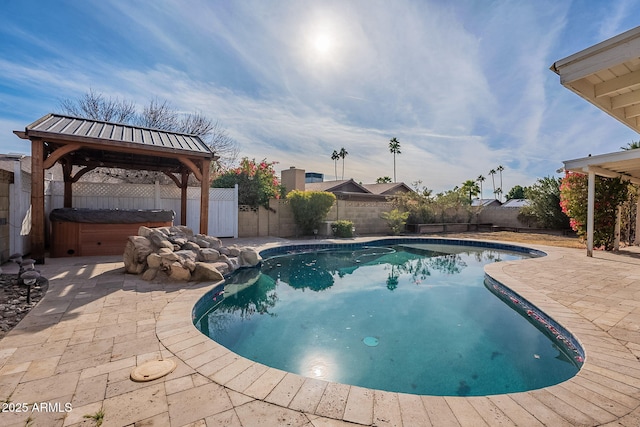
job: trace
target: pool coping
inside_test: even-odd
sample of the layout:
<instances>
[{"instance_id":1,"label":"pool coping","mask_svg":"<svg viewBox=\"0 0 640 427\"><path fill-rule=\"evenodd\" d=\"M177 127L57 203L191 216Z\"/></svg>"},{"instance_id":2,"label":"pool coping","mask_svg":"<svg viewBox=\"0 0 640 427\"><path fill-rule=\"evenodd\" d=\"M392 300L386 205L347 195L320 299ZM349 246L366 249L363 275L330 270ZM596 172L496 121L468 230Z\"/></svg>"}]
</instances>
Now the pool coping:
<instances>
[{"instance_id":1,"label":"pool coping","mask_svg":"<svg viewBox=\"0 0 640 427\"><path fill-rule=\"evenodd\" d=\"M521 295L573 334L585 350L586 356L582 368L576 376L562 383L542 389L510 394L474 397L434 396L423 396L369 389L310 378L269 367L239 356L202 334L193 324L192 317L194 305L209 290L221 283L186 290L167 304L158 317L156 324L156 334L161 343L174 355L195 371L227 389L269 404L314 416L366 425L379 424L381 419L392 418L421 420L427 422L453 420L458 424L479 410L497 413L491 405L508 407L517 414L517 418L533 423L548 420L558 425L570 425L584 418L604 423L615 421L616 417L602 408L603 402L594 403L585 398L584 381L592 382L589 374L595 372L602 376L602 368L589 362L594 358L610 358L608 354L630 354L627 348L589 320L514 276L510 271L527 262L529 267L538 263L544 272L544 263L562 262L562 251L534 245L517 245L547 252L545 257L495 263L485 266L485 271L489 276ZM638 380L619 378L614 374L606 373L611 381L636 387ZM640 396L634 396L634 402L629 404L629 414L640 405ZM640 369L638 359L625 358L634 369ZM416 409L415 401L421 401L421 409ZM572 404L561 404L567 400L579 402ZM555 408L550 413L548 404ZM580 392L573 391L575 384Z\"/></svg>"}]
</instances>

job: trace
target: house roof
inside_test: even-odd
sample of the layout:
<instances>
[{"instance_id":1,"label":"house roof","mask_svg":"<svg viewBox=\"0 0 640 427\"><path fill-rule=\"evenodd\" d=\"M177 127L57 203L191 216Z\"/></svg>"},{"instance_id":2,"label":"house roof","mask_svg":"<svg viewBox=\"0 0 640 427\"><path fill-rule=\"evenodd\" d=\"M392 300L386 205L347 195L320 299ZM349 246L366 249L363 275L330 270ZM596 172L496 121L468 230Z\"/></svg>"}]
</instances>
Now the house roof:
<instances>
[{"instance_id":1,"label":"house roof","mask_svg":"<svg viewBox=\"0 0 640 427\"><path fill-rule=\"evenodd\" d=\"M365 184L362 185L373 194L384 195L392 195L398 192L406 192L413 191L412 189L402 182L398 183L383 183Z\"/></svg>"},{"instance_id":2,"label":"house roof","mask_svg":"<svg viewBox=\"0 0 640 427\"><path fill-rule=\"evenodd\" d=\"M364 186L359 184L352 179L347 180L327 181L320 182L308 183L305 184L305 190L319 191L336 192L370 193L372 193Z\"/></svg>"},{"instance_id":3,"label":"house roof","mask_svg":"<svg viewBox=\"0 0 640 427\"><path fill-rule=\"evenodd\" d=\"M640 184L640 149L632 149L599 155L564 161L564 169L570 171L582 173L587 173L592 170L597 175L607 177L622 177L635 184Z\"/></svg>"},{"instance_id":4,"label":"house roof","mask_svg":"<svg viewBox=\"0 0 640 427\"><path fill-rule=\"evenodd\" d=\"M508 208L519 208L530 205L530 201L526 199L510 199L503 203L501 207Z\"/></svg>"},{"instance_id":5,"label":"house roof","mask_svg":"<svg viewBox=\"0 0 640 427\"><path fill-rule=\"evenodd\" d=\"M492 205L496 205L500 206L501 202L496 199L473 199L471 203L471 206L477 207L478 206L482 206L484 207Z\"/></svg>"},{"instance_id":6,"label":"house roof","mask_svg":"<svg viewBox=\"0 0 640 427\"><path fill-rule=\"evenodd\" d=\"M640 26L557 61L551 66L551 70L559 75L561 84L589 102L634 130L640 133Z\"/></svg>"}]
</instances>

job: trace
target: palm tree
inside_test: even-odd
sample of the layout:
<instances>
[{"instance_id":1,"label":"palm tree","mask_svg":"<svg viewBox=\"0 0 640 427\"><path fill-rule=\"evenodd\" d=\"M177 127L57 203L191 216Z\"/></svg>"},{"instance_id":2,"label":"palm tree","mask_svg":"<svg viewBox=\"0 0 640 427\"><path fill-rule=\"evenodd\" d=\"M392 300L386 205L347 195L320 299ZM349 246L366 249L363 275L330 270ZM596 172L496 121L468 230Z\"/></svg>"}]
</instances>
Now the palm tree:
<instances>
[{"instance_id":1,"label":"palm tree","mask_svg":"<svg viewBox=\"0 0 640 427\"><path fill-rule=\"evenodd\" d=\"M342 160L342 178L344 181L344 161L345 157L349 154L343 146L338 154L339 156Z\"/></svg>"},{"instance_id":2,"label":"palm tree","mask_svg":"<svg viewBox=\"0 0 640 427\"><path fill-rule=\"evenodd\" d=\"M392 154L393 154L394 164L394 182L396 182L396 154L401 154L400 147L400 142L394 137L390 140L389 145L389 149Z\"/></svg>"},{"instance_id":3,"label":"palm tree","mask_svg":"<svg viewBox=\"0 0 640 427\"><path fill-rule=\"evenodd\" d=\"M334 166L335 178L337 181L337 161L340 157L339 153L335 150L334 150L331 156L331 158L334 162Z\"/></svg>"},{"instance_id":4,"label":"palm tree","mask_svg":"<svg viewBox=\"0 0 640 427\"><path fill-rule=\"evenodd\" d=\"M499 192L500 196L499 200L502 201L502 190L503 186L502 177L502 172L504 169L505 168L501 165L500 165L495 169L499 172L500 176L500 183Z\"/></svg>"},{"instance_id":5,"label":"palm tree","mask_svg":"<svg viewBox=\"0 0 640 427\"><path fill-rule=\"evenodd\" d=\"M496 191L495 182L495 178L496 170L492 169L489 172L492 178L493 190L494 196L495 198Z\"/></svg>"},{"instance_id":6,"label":"palm tree","mask_svg":"<svg viewBox=\"0 0 640 427\"><path fill-rule=\"evenodd\" d=\"M629 150L636 149L640 148L640 141L633 141L629 143L628 143L626 147L619 147L623 150Z\"/></svg>"},{"instance_id":7,"label":"palm tree","mask_svg":"<svg viewBox=\"0 0 640 427\"><path fill-rule=\"evenodd\" d=\"M480 187L480 199L484 198L483 197L483 184L482 184L485 180L486 179L483 175L479 175L477 179L475 180L479 183Z\"/></svg>"},{"instance_id":8,"label":"palm tree","mask_svg":"<svg viewBox=\"0 0 640 427\"><path fill-rule=\"evenodd\" d=\"M471 205L472 201L472 196L478 194L480 190L478 186L476 181L472 180L466 180L462 185L461 189L464 193L465 194L469 193L469 202Z\"/></svg>"}]
</instances>

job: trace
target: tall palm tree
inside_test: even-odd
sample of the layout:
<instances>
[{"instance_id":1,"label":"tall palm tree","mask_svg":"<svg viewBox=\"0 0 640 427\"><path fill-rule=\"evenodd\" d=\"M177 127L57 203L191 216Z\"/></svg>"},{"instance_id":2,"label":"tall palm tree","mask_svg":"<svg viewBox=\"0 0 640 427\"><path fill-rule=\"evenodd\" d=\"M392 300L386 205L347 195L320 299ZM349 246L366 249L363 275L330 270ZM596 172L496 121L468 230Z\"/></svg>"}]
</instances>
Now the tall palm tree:
<instances>
[{"instance_id":1,"label":"tall palm tree","mask_svg":"<svg viewBox=\"0 0 640 427\"><path fill-rule=\"evenodd\" d=\"M479 175L477 179L475 180L479 183L480 187L480 199L484 198L483 197L483 182L484 182L486 178L482 175Z\"/></svg>"},{"instance_id":2,"label":"tall palm tree","mask_svg":"<svg viewBox=\"0 0 640 427\"><path fill-rule=\"evenodd\" d=\"M493 189L494 197L495 198L496 191L495 182L495 177L496 171L495 169L491 169L489 172L492 178Z\"/></svg>"},{"instance_id":3,"label":"tall palm tree","mask_svg":"<svg viewBox=\"0 0 640 427\"><path fill-rule=\"evenodd\" d=\"M499 172L500 176L500 182L499 193L500 195L499 200L502 201L502 190L503 186L502 177L502 172L504 169L505 168L501 165L500 165L495 169Z\"/></svg>"},{"instance_id":4,"label":"tall palm tree","mask_svg":"<svg viewBox=\"0 0 640 427\"><path fill-rule=\"evenodd\" d=\"M337 173L337 161L340 157L339 153L335 150L334 150L331 156L331 158L334 162L334 165L335 179L338 180Z\"/></svg>"},{"instance_id":5,"label":"tall palm tree","mask_svg":"<svg viewBox=\"0 0 640 427\"><path fill-rule=\"evenodd\" d=\"M400 147L400 142L394 137L390 140L389 145L389 149L392 154L393 154L394 164L394 182L396 182L396 154L401 154Z\"/></svg>"},{"instance_id":6,"label":"tall palm tree","mask_svg":"<svg viewBox=\"0 0 640 427\"><path fill-rule=\"evenodd\" d=\"M342 178L344 181L344 161L345 157L349 154L343 146L338 154L339 154L339 156L342 160Z\"/></svg>"}]
</instances>

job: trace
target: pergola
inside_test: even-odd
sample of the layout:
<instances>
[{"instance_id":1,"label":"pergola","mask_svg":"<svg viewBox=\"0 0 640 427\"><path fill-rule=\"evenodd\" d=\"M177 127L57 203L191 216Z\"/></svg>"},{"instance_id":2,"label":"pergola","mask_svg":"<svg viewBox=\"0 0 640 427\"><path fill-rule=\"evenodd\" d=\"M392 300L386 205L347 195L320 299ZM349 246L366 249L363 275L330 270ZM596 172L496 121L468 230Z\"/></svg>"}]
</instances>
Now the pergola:
<instances>
[{"instance_id":1,"label":"pergola","mask_svg":"<svg viewBox=\"0 0 640 427\"><path fill-rule=\"evenodd\" d=\"M550 69L559 75L561 84L597 107L640 134L640 26L555 62ZM593 250L595 176L614 177L621 177L635 184L640 184L640 149L634 149L564 161L565 170L588 174L587 256L592 256ZM636 215L636 230L640 230L640 221ZM635 244L640 243L637 231Z\"/></svg>"},{"instance_id":2,"label":"pergola","mask_svg":"<svg viewBox=\"0 0 640 427\"><path fill-rule=\"evenodd\" d=\"M189 175L193 174L201 183L200 218L200 233L206 234L208 230L209 183L211 162L217 158L199 136L164 131L133 126L54 114L49 114L25 127L25 131L13 131L17 136L31 141L32 169L31 194L31 211L32 223L30 236L31 256L39 263L44 262L45 237L44 171L58 163L62 165L64 184L64 207L72 207L73 186L84 174L98 167L109 167L133 170L160 171L170 177L181 190L181 204L180 223L186 226L187 188ZM74 166L81 168L74 174Z\"/></svg>"}]
</instances>

